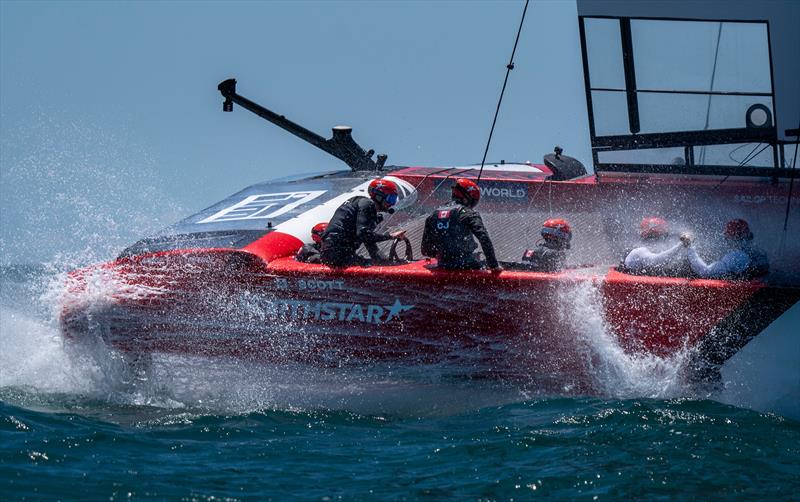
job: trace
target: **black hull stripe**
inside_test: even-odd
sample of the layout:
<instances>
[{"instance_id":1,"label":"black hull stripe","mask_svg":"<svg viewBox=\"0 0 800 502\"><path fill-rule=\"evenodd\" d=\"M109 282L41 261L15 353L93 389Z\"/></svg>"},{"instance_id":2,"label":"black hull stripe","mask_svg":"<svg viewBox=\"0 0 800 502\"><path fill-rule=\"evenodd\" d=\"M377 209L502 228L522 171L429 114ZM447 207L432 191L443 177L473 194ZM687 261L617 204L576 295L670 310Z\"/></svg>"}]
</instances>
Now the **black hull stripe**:
<instances>
[{"instance_id":1,"label":"black hull stripe","mask_svg":"<svg viewBox=\"0 0 800 502\"><path fill-rule=\"evenodd\" d=\"M766 287L756 292L737 309L728 315L703 338L692 366L693 374L691 379L705 381L718 379L720 367L785 312L800 300L800 289L796 288Z\"/></svg>"}]
</instances>

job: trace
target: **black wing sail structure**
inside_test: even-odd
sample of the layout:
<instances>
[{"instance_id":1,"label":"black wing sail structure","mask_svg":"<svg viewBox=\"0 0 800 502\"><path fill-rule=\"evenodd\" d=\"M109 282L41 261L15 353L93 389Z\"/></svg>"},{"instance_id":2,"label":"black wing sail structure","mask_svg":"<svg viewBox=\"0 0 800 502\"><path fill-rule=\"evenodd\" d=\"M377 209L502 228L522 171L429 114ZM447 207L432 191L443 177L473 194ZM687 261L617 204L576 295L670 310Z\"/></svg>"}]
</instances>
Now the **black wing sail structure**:
<instances>
[{"instance_id":1,"label":"black wing sail structure","mask_svg":"<svg viewBox=\"0 0 800 502\"><path fill-rule=\"evenodd\" d=\"M791 158L795 150L786 146L796 142L781 138L777 125L769 26L767 21L690 20L599 16L580 16L579 22L593 159L596 172L636 172L786 177L791 175Z\"/></svg>"}]
</instances>

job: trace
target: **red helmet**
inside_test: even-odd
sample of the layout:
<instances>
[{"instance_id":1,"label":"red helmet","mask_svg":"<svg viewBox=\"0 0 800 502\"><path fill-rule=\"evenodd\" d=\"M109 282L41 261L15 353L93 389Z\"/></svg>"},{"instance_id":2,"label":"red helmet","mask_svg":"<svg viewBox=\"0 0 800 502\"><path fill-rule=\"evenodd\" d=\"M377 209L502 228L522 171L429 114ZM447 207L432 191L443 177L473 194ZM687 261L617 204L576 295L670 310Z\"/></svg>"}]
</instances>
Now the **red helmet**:
<instances>
[{"instance_id":1,"label":"red helmet","mask_svg":"<svg viewBox=\"0 0 800 502\"><path fill-rule=\"evenodd\" d=\"M550 240L559 241L563 243L570 243L572 235L570 224L565 220L563 219L549 219L544 222L541 232L542 237L546 240Z\"/></svg>"},{"instance_id":2,"label":"red helmet","mask_svg":"<svg viewBox=\"0 0 800 502\"><path fill-rule=\"evenodd\" d=\"M659 238L667 236L669 232L669 225L665 219L658 217L645 217L640 224L641 236L642 239Z\"/></svg>"},{"instance_id":3,"label":"red helmet","mask_svg":"<svg viewBox=\"0 0 800 502\"><path fill-rule=\"evenodd\" d=\"M453 198L462 202L470 207L477 205L480 199L481 194L478 185L474 182L465 178L458 178L452 188L452 196Z\"/></svg>"},{"instance_id":4,"label":"red helmet","mask_svg":"<svg viewBox=\"0 0 800 502\"><path fill-rule=\"evenodd\" d=\"M323 223L316 224L312 227L311 232L312 240L316 243L322 243L322 235L328 227L328 223Z\"/></svg>"},{"instance_id":5,"label":"red helmet","mask_svg":"<svg viewBox=\"0 0 800 502\"><path fill-rule=\"evenodd\" d=\"M380 178L371 181L368 188L368 193L371 199L379 204L390 208L396 204L398 197L398 186L392 181Z\"/></svg>"},{"instance_id":6,"label":"red helmet","mask_svg":"<svg viewBox=\"0 0 800 502\"><path fill-rule=\"evenodd\" d=\"M742 219L734 219L727 222L724 234L727 239L736 240L750 240L754 238L747 222Z\"/></svg>"}]
</instances>

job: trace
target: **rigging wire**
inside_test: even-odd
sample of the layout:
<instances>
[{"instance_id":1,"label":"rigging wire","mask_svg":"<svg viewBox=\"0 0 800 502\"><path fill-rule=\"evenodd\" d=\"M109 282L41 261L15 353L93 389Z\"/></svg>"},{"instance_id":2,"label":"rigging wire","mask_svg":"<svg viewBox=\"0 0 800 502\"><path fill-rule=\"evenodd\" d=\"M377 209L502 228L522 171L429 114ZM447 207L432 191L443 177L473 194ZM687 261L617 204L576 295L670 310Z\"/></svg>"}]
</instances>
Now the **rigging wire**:
<instances>
[{"instance_id":1,"label":"rigging wire","mask_svg":"<svg viewBox=\"0 0 800 502\"><path fill-rule=\"evenodd\" d=\"M793 190L794 180L796 172L795 170L797 161L798 153L798 146L800 146L800 137L797 137L795 144L795 149L794 156L792 164L792 173L790 181L789 193L788 195L783 230L784 241L786 236L788 226L788 222L792 198L793 196ZM798 123L798 129L800 129L800 123Z\"/></svg>"},{"instance_id":2,"label":"rigging wire","mask_svg":"<svg viewBox=\"0 0 800 502\"><path fill-rule=\"evenodd\" d=\"M754 143L744 143L735 148L728 153L728 158L739 165L741 165L741 161L733 157L733 154L740 150L753 144ZM756 143L756 147L749 153L744 157L747 158L761 143Z\"/></svg>"},{"instance_id":3,"label":"rigging wire","mask_svg":"<svg viewBox=\"0 0 800 502\"><path fill-rule=\"evenodd\" d=\"M710 83L709 92L713 92L714 85L717 66L720 43L721 38L722 22L719 22L718 29L715 52L714 61L712 69L711 81ZM709 94L708 99L704 130L708 130L710 119L710 110L712 98L712 94ZM703 165L705 160L706 146L703 146L699 156L699 164Z\"/></svg>"},{"instance_id":4,"label":"rigging wire","mask_svg":"<svg viewBox=\"0 0 800 502\"><path fill-rule=\"evenodd\" d=\"M754 151L758 148L758 143L748 155L739 163L738 167L744 166L755 159L759 155L766 149L771 146L768 142L757 152Z\"/></svg>"},{"instance_id":5,"label":"rigging wire","mask_svg":"<svg viewBox=\"0 0 800 502\"><path fill-rule=\"evenodd\" d=\"M515 42L508 65L506 66L507 70L502 88L494 117L487 142L478 176L476 181L480 181L482 173L496 123L506 86L509 78L510 71L514 69L514 56L517 48L529 2L529 0L526 0Z\"/></svg>"},{"instance_id":6,"label":"rigging wire","mask_svg":"<svg viewBox=\"0 0 800 502\"><path fill-rule=\"evenodd\" d=\"M744 143L735 148L729 152L728 153L728 157L731 161L736 162L740 162L732 156L732 155L741 149L748 146L752 144L753 143Z\"/></svg>"},{"instance_id":7,"label":"rigging wire","mask_svg":"<svg viewBox=\"0 0 800 502\"><path fill-rule=\"evenodd\" d=\"M756 143L755 146L742 161L738 162L737 167L741 167L753 160L771 145L767 143L757 152L754 151L763 143ZM713 189L717 189L730 178L731 174L727 174ZM732 153L740 148L741 146L736 149L728 153L730 158L735 161L731 156ZM742 146L750 145L748 144Z\"/></svg>"}]
</instances>

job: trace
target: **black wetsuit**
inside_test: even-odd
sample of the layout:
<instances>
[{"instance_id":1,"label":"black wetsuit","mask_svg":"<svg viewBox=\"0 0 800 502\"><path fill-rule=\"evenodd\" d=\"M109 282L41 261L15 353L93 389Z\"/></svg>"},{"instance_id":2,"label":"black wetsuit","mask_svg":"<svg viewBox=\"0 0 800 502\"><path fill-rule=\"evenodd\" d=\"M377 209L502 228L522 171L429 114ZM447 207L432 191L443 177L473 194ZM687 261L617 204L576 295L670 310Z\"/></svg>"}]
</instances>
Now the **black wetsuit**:
<instances>
[{"instance_id":1,"label":"black wetsuit","mask_svg":"<svg viewBox=\"0 0 800 502\"><path fill-rule=\"evenodd\" d=\"M380 221L376 203L369 198L361 196L356 196L343 203L335 212L322 236L321 261L327 265L337 267L344 267L352 265L365 265L369 263L356 253L359 247L364 244L371 258L376 261L385 261L376 244L393 238L388 234L376 233L375 229Z\"/></svg>"},{"instance_id":2,"label":"black wetsuit","mask_svg":"<svg viewBox=\"0 0 800 502\"><path fill-rule=\"evenodd\" d=\"M562 247L552 246L546 241L540 243L533 249L526 250L522 257L523 265L527 268L531 270L543 272L558 272L564 269L566 260L566 250Z\"/></svg>"},{"instance_id":3,"label":"black wetsuit","mask_svg":"<svg viewBox=\"0 0 800 502\"><path fill-rule=\"evenodd\" d=\"M300 262L311 263L321 263L320 254L321 245L316 243L307 243L302 246L298 251L296 255L296 260Z\"/></svg>"},{"instance_id":4,"label":"black wetsuit","mask_svg":"<svg viewBox=\"0 0 800 502\"><path fill-rule=\"evenodd\" d=\"M478 212L453 200L450 204L439 208L427 218L422 239L421 248L423 255L437 258L439 266L445 269L480 269L483 265L473 256L477 248L473 235L480 243L489 268L495 268L499 267L492 242Z\"/></svg>"}]
</instances>

